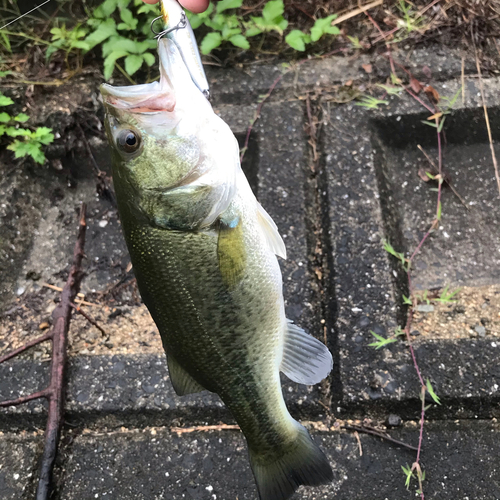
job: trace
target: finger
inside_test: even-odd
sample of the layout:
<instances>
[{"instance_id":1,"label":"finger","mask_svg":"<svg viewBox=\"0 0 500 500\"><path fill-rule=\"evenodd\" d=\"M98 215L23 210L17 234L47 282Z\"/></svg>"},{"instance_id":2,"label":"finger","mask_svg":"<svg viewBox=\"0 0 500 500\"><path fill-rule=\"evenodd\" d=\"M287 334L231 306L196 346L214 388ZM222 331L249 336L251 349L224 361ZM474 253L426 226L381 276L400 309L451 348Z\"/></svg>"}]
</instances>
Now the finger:
<instances>
[{"instance_id":1,"label":"finger","mask_svg":"<svg viewBox=\"0 0 500 500\"><path fill-rule=\"evenodd\" d=\"M199 13L203 12L207 9L209 4L209 0L180 0L181 5L194 13Z\"/></svg>"}]
</instances>

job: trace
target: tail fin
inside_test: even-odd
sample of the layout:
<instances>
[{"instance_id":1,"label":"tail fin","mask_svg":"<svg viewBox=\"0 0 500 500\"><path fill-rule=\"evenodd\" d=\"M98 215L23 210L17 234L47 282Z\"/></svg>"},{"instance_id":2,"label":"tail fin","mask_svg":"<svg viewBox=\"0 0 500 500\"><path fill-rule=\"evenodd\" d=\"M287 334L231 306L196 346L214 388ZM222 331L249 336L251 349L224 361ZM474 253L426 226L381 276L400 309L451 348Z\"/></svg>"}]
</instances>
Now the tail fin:
<instances>
[{"instance_id":1,"label":"tail fin","mask_svg":"<svg viewBox=\"0 0 500 500\"><path fill-rule=\"evenodd\" d=\"M297 422L298 434L296 441L291 444L289 451L273 462L267 463L264 457L249 449L251 465L258 489L260 500L286 500L293 494L300 485L315 486L330 483L333 479L333 472L325 455L313 441L305 428Z\"/></svg>"}]
</instances>

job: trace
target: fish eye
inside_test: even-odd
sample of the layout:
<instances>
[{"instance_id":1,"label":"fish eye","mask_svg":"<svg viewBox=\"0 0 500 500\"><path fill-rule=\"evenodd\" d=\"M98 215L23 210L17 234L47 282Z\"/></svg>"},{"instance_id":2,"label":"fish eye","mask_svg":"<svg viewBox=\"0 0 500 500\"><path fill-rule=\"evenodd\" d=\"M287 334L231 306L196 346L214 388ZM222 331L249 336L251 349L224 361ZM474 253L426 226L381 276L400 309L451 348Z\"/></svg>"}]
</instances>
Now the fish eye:
<instances>
[{"instance_id":1,"label":"fish eye","mask_svg":"<svg viewBox=\"0 0 500 500\"><path fill-rule=\"evenodd\" d=\"M117 145L123 152L128 153L132 153L136 152L139 148L141 144L141 139L140 134L136 131L128 129L119 132L117 139Z\"/></svg>"}]
</instances>

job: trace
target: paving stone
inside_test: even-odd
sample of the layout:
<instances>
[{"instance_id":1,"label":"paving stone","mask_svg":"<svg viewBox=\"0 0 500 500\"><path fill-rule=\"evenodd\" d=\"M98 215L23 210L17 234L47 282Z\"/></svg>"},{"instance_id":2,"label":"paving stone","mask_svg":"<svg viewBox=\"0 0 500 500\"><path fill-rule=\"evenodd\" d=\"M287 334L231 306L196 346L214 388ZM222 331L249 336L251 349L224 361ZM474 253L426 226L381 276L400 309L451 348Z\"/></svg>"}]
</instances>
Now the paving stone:
<instances>
[{"instance_id":1,"label":"paving stone","mask_svg":"<svg viewBox=\"0 0 500 500\"><path fill-rule=\"evenodd\" d=\"M179 435L168 430L159 428L140 431L119 432L106 435L85 434L76 438L63 471L64 482L59 499L64 500L102 498L109 500L212 499L225 499L254 500L257 496L247 457L246 446L242 435L236 431L196 432ZM427 424L422 464L426 473L425 498L447 500L465 499L488 500L500 497L500 488L496 481L499 471L497 461L486 458L498 456L500 443L497 425L483 421L467 422L458 421ZM401 467L413 463L414 452L371 436L359 434L359 444L354 434L338 433L313 433L315 441L322 446L335 470L333 484L324 487L301 489L295 498L315 500L335 498L341 500L397 500L415 498L415 481L407 492ZM415 445L418 439L418 430L416 426L406 426L390 432L393 437Z\"/></svg>"},{"instance_id":2,"label":"paving stone","mask_svg":"<svg viewBox=\"0 0 500 500\"><path fill-rule=\"evenodd\" d=\"M152 355L79 356L70 358L66 410L66 418L74 425L98 426L103 425L114 427L125 425L134 425L142 427L150 425L165 425L175 420L216 423L222 418L232 418L217 395L207 392L179 397L175 393L170 382L164 354ZM48 364L28 360L18 360L0 366L0 400L12 399L20 395L26 395L43 388L42 380L47 378ZM284 392L289 408L302 418L322 418L325 409L317 403L321 395L320 386L308 387L290 382L283 376ZM0 429L16 429L44 427L46 419L45 402L41 401L1 410Z\"/></svg>"},{"instance_id":3,"label":"paving stone","mask_svg":"<svg viewBox=\"0 0 500 500\"><path fill-rule=\"evenodd\" d=\"M33 472L36 468L37 452L37 439L26 435L22 436L9 433L5 434L0 432L0 498L3 500L20 500L25 492L29 487L32 481Z\"/></svg>"},{"instance_id":4,"label":"paving stone","mask_svg":"<svg viewBox=\"0 0 500 500\"><path fill-rule=\"evenodd\" d=\"M425 158L418 161L415 153L417 142L429 149L436 139L435 130L420 123L427 116L413 100L406 98L392 98L389 109L376 111L370 116L355 106L338 107L325 125L323 138L326 175L323 181L327 187L333 272L331 304L337 303L337 330L343 395L337 409L372 402L376 407L395 408L400 400L402 411L417 411L419 387L409 353L403 341L377 351L367 345L374 341L370 331L386 336L392 334L396 326L404 324L406 313L402 306L402 295L407 293L406 278L401 266L382 249L382 239L387 238L399 252L415 248L429 226L435 212L435 194L417 175L418 166L425 165ZM450 191L443 192L443 229L430 237L417 261L427 263L415 272L414 283L421 288L467 285L473 286L478 283L499 283L499 228L498 195L491 161L486 160L489 150L486 133L481 124L476 82L466 81L465 104L454 104L457 109L448 119L451 128L445 130L448 143L445 166L453 171L457 188L462 190L468 203L477 201L485 208L479 217L471 217ZM474 342L427 341L418 339L417 358L427 376L439 387L439 393L462 415L485 411L484 416L498 414L496 353L496 341ZM453 95L459 87L454 81L435 85L440 95ZM486 96L491 100L499 82L490 80L485 85ZM466 403L475 396L482 401L481 405ZM446 231L450 234L463 233L461 238L447 238ZM407 156L413 161L400 161Z\"/></svg>"}]
</instances>

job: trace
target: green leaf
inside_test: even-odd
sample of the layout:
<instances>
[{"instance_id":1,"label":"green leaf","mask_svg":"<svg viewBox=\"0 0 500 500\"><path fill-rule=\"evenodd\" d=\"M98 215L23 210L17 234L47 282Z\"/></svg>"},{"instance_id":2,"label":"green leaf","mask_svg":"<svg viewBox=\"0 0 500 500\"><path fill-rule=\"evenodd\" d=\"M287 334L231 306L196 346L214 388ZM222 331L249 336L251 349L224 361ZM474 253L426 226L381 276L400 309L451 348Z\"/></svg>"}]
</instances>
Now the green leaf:
<instances>
[{"instance_id":1,"label":"green leaf","mask_svg":"<svg viewBox=\"0 0 500 500\"><path fill-rule=\"evenodd\" d=\"M24 113L20 113L14 117L14 119L15 121L23 123L29 120L29 116Z\"/></svg>"},{"instance_id":2,"label":"green leaf","mask_svg":"<svg viewBox=\"0 0 500 500\"><path fill-rule=\"evenodd\" d=\"M7 123L11 120L11 116L7 113L5 112L1 112L0 115L0 123Z\"/></svg>"},{"instance_id":3,"label":"green leaf","mask_svg":"<svg viewBox=\"0 0 500 500\"><path fill-rule=\"evenodd\" d=\"M272 0L267 2L262 12L262 15L265 20L269 22L276 20L277 17L281 16L284 12L284 5L283 0Z\"/></svg>"},{"instance_id":4,"label":"green leaf","mask_svg":"<svg viewBox=\"0 0 500 500\"><path fill-rule=\"evenodd\" d=\"M120 23L117 27L119 29L133 30L137 29L138 19L134 18L134 16L131 11L127 8L123 8L120 13L120 16L123 22L124 23Z\"/></svg>"},{"instance_id":5,"label":"green leaf","mask_svg":"<svg viewBox=\"0 0 500 500\"><path fill-rule=\"evenodd\" d=\"M248 39L248 37L252 37L261 34L263 31L261 29L254 25L254 26L248 28L245 32L245 35Z\"/></svg>"},{"instance_id":6,"label":"green leaf","mask_svg":"<svg viewBox=\"0 0 500 500\"><path fill-rule=\"evenodd\" d=\"M317 20L311 30L311 41L314 42L318 41L323 35L328 34L336 35L340 34L339 28L335 26L331 26L331 22L338 16L335 13L325 18Z\"/></svg>"},{"instance_id":7,"label":"green leaf","mask_svg":"<svg viewBox=\"0 0 500 500\"><path fill-rule=\"evenodd\" d=\"M2 78L9 75L13 73L12 71L8 70L6 71L0 71L0 78Z\"/></svg>"},{"instance_id":8,"label":"green leaf","mask_svg":"<svg viewBox=\"0 0 500 500\"><path fill-rule=\"evenodd\" d=\"M128 38L117 35L110 38L107 42L102 45L102 53L103 57L106 57L115 51L121 52L126 51L129 53L136 53L140 51L141 45L137 42Z\"/></svg>"},{"instance_id":9,"label":"green leaf","mask_svg":"<svg viewBox=\"0 0 500 500\"><path fill-rule=\"evenodd\" d=\"M37 141L45 145L52 143L54 139L54 135L52 133L52 129L51 129L47 127L38 127L32 135L32 138Z\"/></svg>"},{"instance_id":10,"label":"green leaf","mask_svg":"<svg viewBox=\"0 0 500 500\"><path fill-rule=\"evenodd\" d=\"M99 44L103 42L114 35L117 35L116 26L115 21L111 18L110 18L100 23L96 30L90 34L86 37L85 41L89 46L89 50Z\"/></svg>"},{"instance_id":11,"label":"green leaf","mask_svg":"<svg viewBox=\"0 0 500 500\"><path fill-rule=\"evenodd\" d=\"M221 33L223 40L228 40L233 36L241 34L241 29L237 28L230 28L229 26L225 26L227 27L224 27Z\"/></svg>"},{"instance_id":12,"label":"green leaf","mask_svg":"<svg viewBox=\"0 0 500 500\"><path fill-rule=\"evenodd\" d=\"M111 77L114 70L116 61L121 58L129 55L129 53L125 51L114 51L104 59L104 76L105 80L109 80Z\"/></svg>"},{"instance_id":13,"label":"green leaf","mask_svg":"<svg viewBox=\"0 0 500 500\"><path fill-rule=\"evenodd\" d=\"M146 13L147 14L151 14L149 13L155 14L155 18L156 16L158 11L158 7L154 4L150 4L142 3L142 5L138 8L137 13L140 14Z\"/></svg>"},{"instance_id":14,"label":"green leaf","mask_svg":"<svg viewBox=\"0 0 500 500\"><path fill-rule=\"evenodd\" d=\"M229 40L232 44L243 49L247 50L251 47L247 39L242 34L238 34L233 36L232 35L229 39Z\"/></svg>"},{"instance_id":15,"label":"green leaf","mask_svg":"<svg viewBox=\"0 0 500 500\"><path fill-rule=\"evenodd\" d=\"M306 42L308 38L307 34L299 30L292 30L285 38L286 43L295 50L303 52L306 48Z\"/></svg>"},{"instance_id":16,"label":"green leaf","mask_svg":"<svg viewBox=\"0 0 500 500\"><path fill-rule=\"evenodd\" d=\"M429 379L427 379L426 383L426 387L429 394L432 398L436 404L441 405L440 398L436 395Z\"/></svg>"},{"instance_id":17,"label":"green leaf","mask_svg":"<svg viewBox=\"0 0 500 500\"><path fill-rule=\"evenodd\" d=\"M413 304L412 300L408 297L406 297L403 293L402 298L403 296L403 303L407 305L413 305Z\"/></svg>"},{"instance_id":18,"label":"green leaf","mask_svg":"<svg viewBox=\"0 0 500 500\"><path fill-rule=\"evenodd\" d=\"M442 130L445 122L446 116L443 116L439 123L439 125L437 129L437 130L439 134Z\"/></svg>"},{"instance_id":19,"label":"green leaf","mask_svg":"<svg viewBox=\"0 0 500 500\"><path fill-rule=\"evenodd\" d=\"M31 156L37 163L43 164L45 161L45 157L41 149L41 143L34 141L24 141L16 140L6 148L14 152L15 158L19 158L27 156Z\"/></svg>"},{"instance_id":20,"label":"green leaf","mask_svg":"<svg viewBox=\"0 0 500 500\"><path fill-rule=\"evenodd\" d=\"M132 55L127 56L125 60L125 71L131 76L137 72L142 65L143 63L143 56L139 55L132 54Z\"/></svg>"},{"instance_id":21,"label":"green leaf","mask_svg":"<svg viewBox=\"0 0 500 500\"><path fill-rule=\"evenodd\" d=\"M155 62L155 56L152 54L148 52L145 52L142 56L144 60L148 66L152 66Z\"/></svg>"},{"instance_id":22,"label":"green leaf","mask_svg":"<svg viewBox=\"0 0 500 500\"><path fill-rule=\"evenodd\" d=\"M206 55L210 53L214 49L220 46L222 42L222 38L221 34L217 32L208 33L204 38L201 44L200 49L202 54Z\"/></svg>"},{"instance_id":23,"label":"green leaf","mask_svg":"<svg viewBox=\"0 0 500 500\"><path fill-rule=\"evenodd\" d=\"M221 13L226 10L231 9L239 8L243 5L243 0L221 0L217 3L216 10L217 13Z\"/></svg>"},{"instance_id":24,"label":"green leaf","mask_svg":"<svg viewBox=\"0 0 500 500\"><path fill-rule=\"evenodd\" d=\"M90 50L90 44L84 41L76 41L71 43L71 47L72 49L75 48L81 49L86 51Z\"/></svg>"},{"instance_id":25,"label":"green leaf","mask_svg":"<svg viewBox=\"0 0 500 500\"><path fill-rule=\"evenodd\" d=\"M107 19L116 9L118 4L117 0L106 0L98 6L93 12L93 16L96 18Z\"/></svg>"},{"instance_id":26,"label":"green leaf","mask_svg":"<svg viewBox=\"0 0 500 500\"><path fill-rule=\"evenodd\" d=\"M14 102L12 99L2 94L0 94L0 106L7 106L13 104Z\"/></svg>"},{"instance_id":27,"label":"green leaf","mask_svg":"<svg viewBox=\"0 0 500 500\"><path fill-rule=\"evenodd\" d=\"M9 38L7 34L3 33L0 30L0 42L5 48L9 53L12 53L12 50Z\"/></svg>"},{"instance_id":28,"label":"green leaf","mask_svg":"<svg viewBox=\"0 0 500 500\"><path fill-rule=\"evenodd\" d=\"M12 127L8 127L6 130L6 134L10 136L10 137L27 136L31 137L32 133L31 130L27 129Z\"/></svg>"},{"instance_id":29,"label":"green leaf","mask_svg":"<svg viewBox=\"0 0 500 500\"><path fill-rule=\"evenodd\" d=\"M402 469L406 477L405 481L405 485L407 489L409 488L412 477L415 477L410 467L408 466L402 466Z\"/></svg>"},{"instance_id":30,"label":"green leaf","mask_svg":"<svg viewBox=\"0 0 500 500\"><path fill-rule=\"evenodd\" d=\"M397 334L394 336L386 338L370 330L370 332L377 340L378 341L368 344L368 345L376 348L377 350L391 343L397 342L397 336L400 334Z\"/></svg>"}]
</instances>

